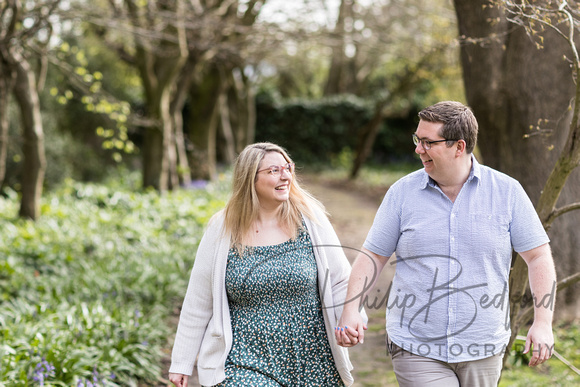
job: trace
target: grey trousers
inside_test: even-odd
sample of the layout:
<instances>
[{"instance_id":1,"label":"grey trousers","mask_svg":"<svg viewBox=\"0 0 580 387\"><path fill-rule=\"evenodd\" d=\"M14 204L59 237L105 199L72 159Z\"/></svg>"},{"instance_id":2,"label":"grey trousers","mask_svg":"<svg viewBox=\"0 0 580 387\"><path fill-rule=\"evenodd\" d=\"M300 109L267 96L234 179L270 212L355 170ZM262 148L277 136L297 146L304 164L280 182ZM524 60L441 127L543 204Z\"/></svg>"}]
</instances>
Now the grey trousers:
<instances>
[{"instance_id":1,"label":"grey trousers","mask_svg":"<svg viewBox=\"0 0 580 387\"><path fill-rule=\"evenodd\" d=\"M404 387L496 387L499 381L502 365L503 354L493 356L478 360L455 363L449 363L413 354L399 347L393 343L389 342L392 361L394 370L399 386Z\"/></svg>"}]
</instances>

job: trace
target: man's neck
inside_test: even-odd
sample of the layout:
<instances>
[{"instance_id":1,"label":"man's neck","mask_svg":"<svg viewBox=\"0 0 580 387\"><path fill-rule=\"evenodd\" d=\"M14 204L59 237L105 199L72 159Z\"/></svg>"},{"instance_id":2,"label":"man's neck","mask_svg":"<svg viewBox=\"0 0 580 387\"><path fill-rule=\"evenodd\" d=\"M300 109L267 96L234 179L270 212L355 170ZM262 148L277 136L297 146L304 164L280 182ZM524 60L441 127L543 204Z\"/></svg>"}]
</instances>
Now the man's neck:
<instances>
[{"instance_id":1,"label":"man's neck","mask_svg":"<svg viewBox=\"0 0 580 387\"><path fill-rule=\"evenodd\" d=\"M454 202L462 188L465 183L469 177L471 171L472 165L472 159L470 153L467 157L459 162L458 168L446 179L441 179L441 181L436 181L438 185L445 195L453 202Z\"/></svg>"}]
</instances>

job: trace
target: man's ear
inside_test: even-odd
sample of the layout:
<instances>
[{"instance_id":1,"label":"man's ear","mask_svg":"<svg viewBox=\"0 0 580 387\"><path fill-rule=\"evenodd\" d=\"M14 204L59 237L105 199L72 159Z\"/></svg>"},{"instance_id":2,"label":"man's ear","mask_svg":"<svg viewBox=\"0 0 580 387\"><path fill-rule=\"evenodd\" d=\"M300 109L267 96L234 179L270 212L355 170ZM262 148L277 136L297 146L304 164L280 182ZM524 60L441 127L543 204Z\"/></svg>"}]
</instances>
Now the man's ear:
<instances>
[{"instance_id":1,"label":"man's ear","mask_svg":"<svg viewBox=\"0 0 580 387\"><path fill-rule=\"evenodd\" d=\"M466 152L466 142L463 140L458 140L456 144L456 155L459 156Z\"/></svg>"}]
</instances>

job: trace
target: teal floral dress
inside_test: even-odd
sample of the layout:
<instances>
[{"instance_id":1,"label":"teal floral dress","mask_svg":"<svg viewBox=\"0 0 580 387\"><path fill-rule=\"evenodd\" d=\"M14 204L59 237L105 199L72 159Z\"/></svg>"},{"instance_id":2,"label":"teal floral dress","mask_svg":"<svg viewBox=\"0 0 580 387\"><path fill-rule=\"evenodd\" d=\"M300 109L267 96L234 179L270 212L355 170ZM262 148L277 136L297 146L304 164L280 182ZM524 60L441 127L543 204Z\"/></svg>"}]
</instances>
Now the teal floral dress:
<instances>
[{"instance_id":1,"label":"teal floral dress","mask_svg":"<svg viewBox=\"0 0 580 387\"><path fill-rule=\"evenodd\" d=\"M225 283L229 303L233 336L233 345L226 361L226 379L216 386L344 386L334 363L325 327L317 283L317 269L310 237L304 227L295 241L291 240L278 245L250 247L241 258L233 248L229 251Z\"/></svg>"}]
</instances>

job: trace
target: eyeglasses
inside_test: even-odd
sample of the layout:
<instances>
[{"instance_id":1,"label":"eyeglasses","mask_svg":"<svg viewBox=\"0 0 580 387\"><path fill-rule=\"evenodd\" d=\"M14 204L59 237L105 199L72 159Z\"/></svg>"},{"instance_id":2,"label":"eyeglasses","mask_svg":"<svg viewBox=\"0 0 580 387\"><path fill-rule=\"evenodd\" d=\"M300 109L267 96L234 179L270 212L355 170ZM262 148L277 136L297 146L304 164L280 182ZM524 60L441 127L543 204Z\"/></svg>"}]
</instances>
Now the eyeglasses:
<instances>
[{"instance_id":1,"label":"eyeglasses","mask_svg":"<svg viewBox=\"0 0 580 387\"><path fill-rule=\"evenodd\" d=\"M268 174L277 177L281 175L283 171L287 171L289 174L293 174L295 166L295 164L293 163L287 163L287 164L279 166L271 166L267 168L260 170L257 171L257 173L263 172L264 171L268 171Z\"/></svg>"},{"instance_id":2,"label":"eyeglasses","mask_svg":"<svg viewBox=\"0 0 580 387\"><path fill-rule=\"evenodd\" d=\"M432 141L423 139L419 139L416 134L412 135L414 145L418 145L420 143L425 150L427 150L431 149L431 145L435 143L443 142L448 141L460 141L458 140L446 139L440 140L436 140Z\"/></svg>"}]
</instances>

